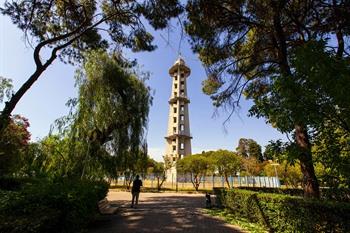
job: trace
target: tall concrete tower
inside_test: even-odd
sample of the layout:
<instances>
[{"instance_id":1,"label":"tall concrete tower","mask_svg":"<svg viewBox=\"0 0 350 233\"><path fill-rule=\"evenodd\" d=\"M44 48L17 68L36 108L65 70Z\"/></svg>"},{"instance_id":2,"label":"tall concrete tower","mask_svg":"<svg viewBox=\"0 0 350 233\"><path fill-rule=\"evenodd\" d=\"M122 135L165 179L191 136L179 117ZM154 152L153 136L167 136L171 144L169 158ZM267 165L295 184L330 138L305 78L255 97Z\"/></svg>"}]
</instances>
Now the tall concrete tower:
<instances>
[{"instance_id":1,"label":"tall concrete tower","mask_svg":"<svg viewBox=\"0 0 350 233\"><path fill-rule=\"evenodd\" d=\"M176 161L184 157L184 156L191 155L191 138L190 129L189 114L188 105L190 102L187 96L187 87L186 80L189 76L191 72L190 68L186 66L185 62L182 58L178 58L174 64L169 70L169 74L172 79L172 89L171 96L169 102L169 108L168 129L166 138L166 148L165 155L169 160L173 162L174 166L168 170L167 175L167 180L172 181L176 180Z\"/></svg>"}]
</instances>

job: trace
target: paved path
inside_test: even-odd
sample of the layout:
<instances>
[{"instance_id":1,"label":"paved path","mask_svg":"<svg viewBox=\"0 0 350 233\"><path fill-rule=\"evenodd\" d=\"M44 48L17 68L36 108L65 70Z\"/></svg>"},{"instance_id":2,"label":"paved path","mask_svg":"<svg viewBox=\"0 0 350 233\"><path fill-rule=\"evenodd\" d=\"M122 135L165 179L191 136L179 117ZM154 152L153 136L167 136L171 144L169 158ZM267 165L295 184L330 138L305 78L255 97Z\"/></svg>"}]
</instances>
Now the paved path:
<instances>
[{"instance_id":1,"label":"paved path","mask_svg":"<svg viewBox=\"0 0 350 233\"><path fill-rule=\"evenodd\" d=\"M223 221L203 213L202 209L205 205L205 199L203 194L190 194L168 193L141 193L138 207L135 209L130 207L131 194L128 192L123 192L111 191L107 197L110 202L121 207L117 214L112 216L105 216L96 222L89 228L89 233L137 233L141 232L158 233L173 233L177 232L190 233L200 233L204 232L215 233L235 233L244 232L237 227L224 223Z\"/></svg>"}]
</instances>

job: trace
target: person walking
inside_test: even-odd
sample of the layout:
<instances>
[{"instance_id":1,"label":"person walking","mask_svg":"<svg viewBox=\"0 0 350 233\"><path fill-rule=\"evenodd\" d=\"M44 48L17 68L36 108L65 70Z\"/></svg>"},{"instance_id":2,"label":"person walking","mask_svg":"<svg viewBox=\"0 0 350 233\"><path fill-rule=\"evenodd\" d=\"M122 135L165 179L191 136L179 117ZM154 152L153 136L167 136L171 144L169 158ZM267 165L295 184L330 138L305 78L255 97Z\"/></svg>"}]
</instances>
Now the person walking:
<instances>
[{"instance_id":1,"label":"person walking","mask_svg":"<svg viewBox=\"0 0 350 233\"><path fill-rule=\"evenodd\" d=\"M136 177L134 181L133 180L132 193L132 202L131 207L133 208L135 203L135 206L138 205L138 202L140 191L141 186L143 186L142 183L143 182L139 179L139 175L136 175Z\"/></svg>"}]
</instances>

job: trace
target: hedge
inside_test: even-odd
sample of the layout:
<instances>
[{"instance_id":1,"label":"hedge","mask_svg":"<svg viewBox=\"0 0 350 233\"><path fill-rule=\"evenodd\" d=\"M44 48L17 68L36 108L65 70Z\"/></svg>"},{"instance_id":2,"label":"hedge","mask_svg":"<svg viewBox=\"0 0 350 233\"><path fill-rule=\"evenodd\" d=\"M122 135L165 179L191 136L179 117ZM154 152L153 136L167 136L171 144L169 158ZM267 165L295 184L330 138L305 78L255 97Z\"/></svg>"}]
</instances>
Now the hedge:
<instances>
[{"instance_id":1,"label":"hedge","mask_svg":"<svg viewBox=\"0 0 350 233\"><path fill-rule=\"evenodd\" d=\"M9 232L13 233L26 232L50 232L54 233L63 232L78 232L82 231L98 212L97 205L98 201L102 199L106 196L108 189L108 184L104 182L98 182L75 180L60 180L55 182L47 181L37 182L31 185L27 184L20 190L13 191L5 190L0 190L0 232Z\"/></svg>"},{"instance_id":2,"label":"hedge","mask_svg":"<svg viewBox=\"0 0 350 233\"><path fill-rule=\"evenodd\" d=\"M304 199L301 197L296 197L285 195L266 193L261 193L245 190L231 190L227 191L222 189L216 189L217 200L219 204L228 209L234 215L241 218L245 218L250 221L259 223L267 228L269 232L301 232L305 233L318 232L350 232L350 204L346 203L326 201L311 199Z\"/></svg>"},{"instance_id":3,"label":"hedge","mask_svg":"<svg viewBox=\"0 0 350 233\"><path fill-rule=\"evenodd\" d=\"M350 189L346 188L321 188L320 191L321 195L321 199L330 200L340 201L345 202L350 202ZM258 187L238 187L238 189L250 190L251 191L269 193L284 194L294 196L298 196L302 197L304 195L304 191L302 189L298 188L278 188Z\"/></svg>"}]
</instances>

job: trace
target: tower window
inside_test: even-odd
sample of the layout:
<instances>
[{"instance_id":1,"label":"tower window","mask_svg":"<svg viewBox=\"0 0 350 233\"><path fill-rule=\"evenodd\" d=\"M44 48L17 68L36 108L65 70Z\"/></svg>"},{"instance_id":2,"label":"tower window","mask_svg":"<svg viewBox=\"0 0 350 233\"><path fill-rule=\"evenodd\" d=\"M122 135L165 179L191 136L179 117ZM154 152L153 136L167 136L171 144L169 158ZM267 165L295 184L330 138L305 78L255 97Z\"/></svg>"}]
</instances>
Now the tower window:
<instances>
[{"instance_id":1,"label":"tower window","mask_svg":"<svg viewBox=\"0 0 350 233\"><path fill-rule=\"evenodd\" d=\"M180 94L181 92L181 96L185 95L185 94L184 90L181 90Z\"/></svg>"},{"instance_id":2,"label":"tower window","mask_svg":"<svg viewBox=\"0 0 350 233\"><path fill-rule=\"evenodd\" d=\"M173 159L174 163L176 160L176 158L174 156Z\"/></svg>"},{"instance_id":3,"label":"tower window","mask_svg":"<svg viewBox=\"0 0 350 233\"><path fill-rule=\"evenodd\" d=\"M184 147L184 143L182 142L180 145L180 149L182 149L183 151Z\"/></svg>"},{"instance_id":4,"label":"tower window","mask_svg":"<svg viewBox=\"0 0 350 233\"><path fill-rule=\"evenodd\" d=\"M176 139L172 139L173 142L176 142Z\"/></svg>"},{"instance_id":5,"label":"tower window","mask_svg":"<svg viewBox=\"0 0 350 233\"><path fill-rule=\"evenodd\" d=\"M173 132L176 133L176 127L173 127Z\"/></svg>"},{"instance_id":6,"label":"tower window","mask_svg":"<svg viewBox=\"0 0 350 233\"><path fill-rule=\"evenodd\" d=\"M183 90L184 90L185 87L183 83L181 86L182 91Z\"/></svg>"},{"instance_id":7,"label":"tower window","mask_svg":"<svg viewBox=\"0 0 350 233\"><path fill-rule=\"evenodd\" d=\"M185 77L184 76L184 73L181 73L181 78Z\"/></svg>"},{"instance_id":8,"label":"tower window","mask_svg":"<svg viewBox=\"0 0 350 233\"><path fill-rule=\"evenodd\" d=\"M180 107L180 111L184 111L184 105L181 105ZM176 113L176 112L175 111L175 113Z\"/></svg>"},{"instance_id":9,"label":"tower window","mask_svg":"<svg viewBox=\"0 0 350 233\"><path fill-rule=\"evenodd\" d=\"M176 146L173 146L173 151L177 150L176 149Z\"/></svg>"},{"instance_id":10,"label":"tower window","mask_svg":"<svg viewBox=\"0 0 350 233\"><path fill-rule=\"evenodd\" d=\"M177 108L173 108L174 113L177 113Z\"/></svg>"},{"instance_id":11,"label":"tower window","mask_svg":"<svg viewBox=\"0 0 350 233\"><path fill-rule=\"evenodd\" d=\"M181 81L180 84L183 85L184 85L184 81Z\"/></svg>"},{"instance_id":12,"label":"tower window","mask_svg":"<svg viewBox=\"0 0 350 233\"><path fill-rule=\"evenodd\" d=\"M180 115L180 120L183 121L184 121L184 115Z\"/></svg>"},{"instance_id":13,"label":"tower window","mask_svg":"<svg viewBox=\"0 0 350 233\"><path fill-rule=\"evenodd\" d=\"M174 96L176 97L177 96L177 92L174 92Z\"/></svg>"},{"instance_id":14,"label":"tower window","mask_svg":"<svg viewBox=\"0 0 350 233\"><path fill-rule=\"evenodd\" d=\"M174 124L175 123L176 123L177 120L176 117L173 117Z\"/></svg>"},{"instance_id":15,"label":"tower window","mask_svg":"<svg viewBox=\"0 0 350 233\"><path fill-rule=\"evenodd\" d=\"M177 84L174 84L174 87L177 88Z\"/></svg>"},{"instance_id":16,"label":"tower window","mask_svg":"<svg viewBox=\"0 0 350 233\"><path fill-rule=\"evenodd\" d=\"M180 130L183 131L184 131L184 124L181 124L180 126Z\"/></svg>"},{"instance_id":17,"label":"tower window","mask_svg":"<svg viewBox=\"0 0 350 233\"><path fill-rule=\"evenodd\" d=\"M178 79L177 75L174 76L176 82Z\"/></svg>"}]
</instances>

